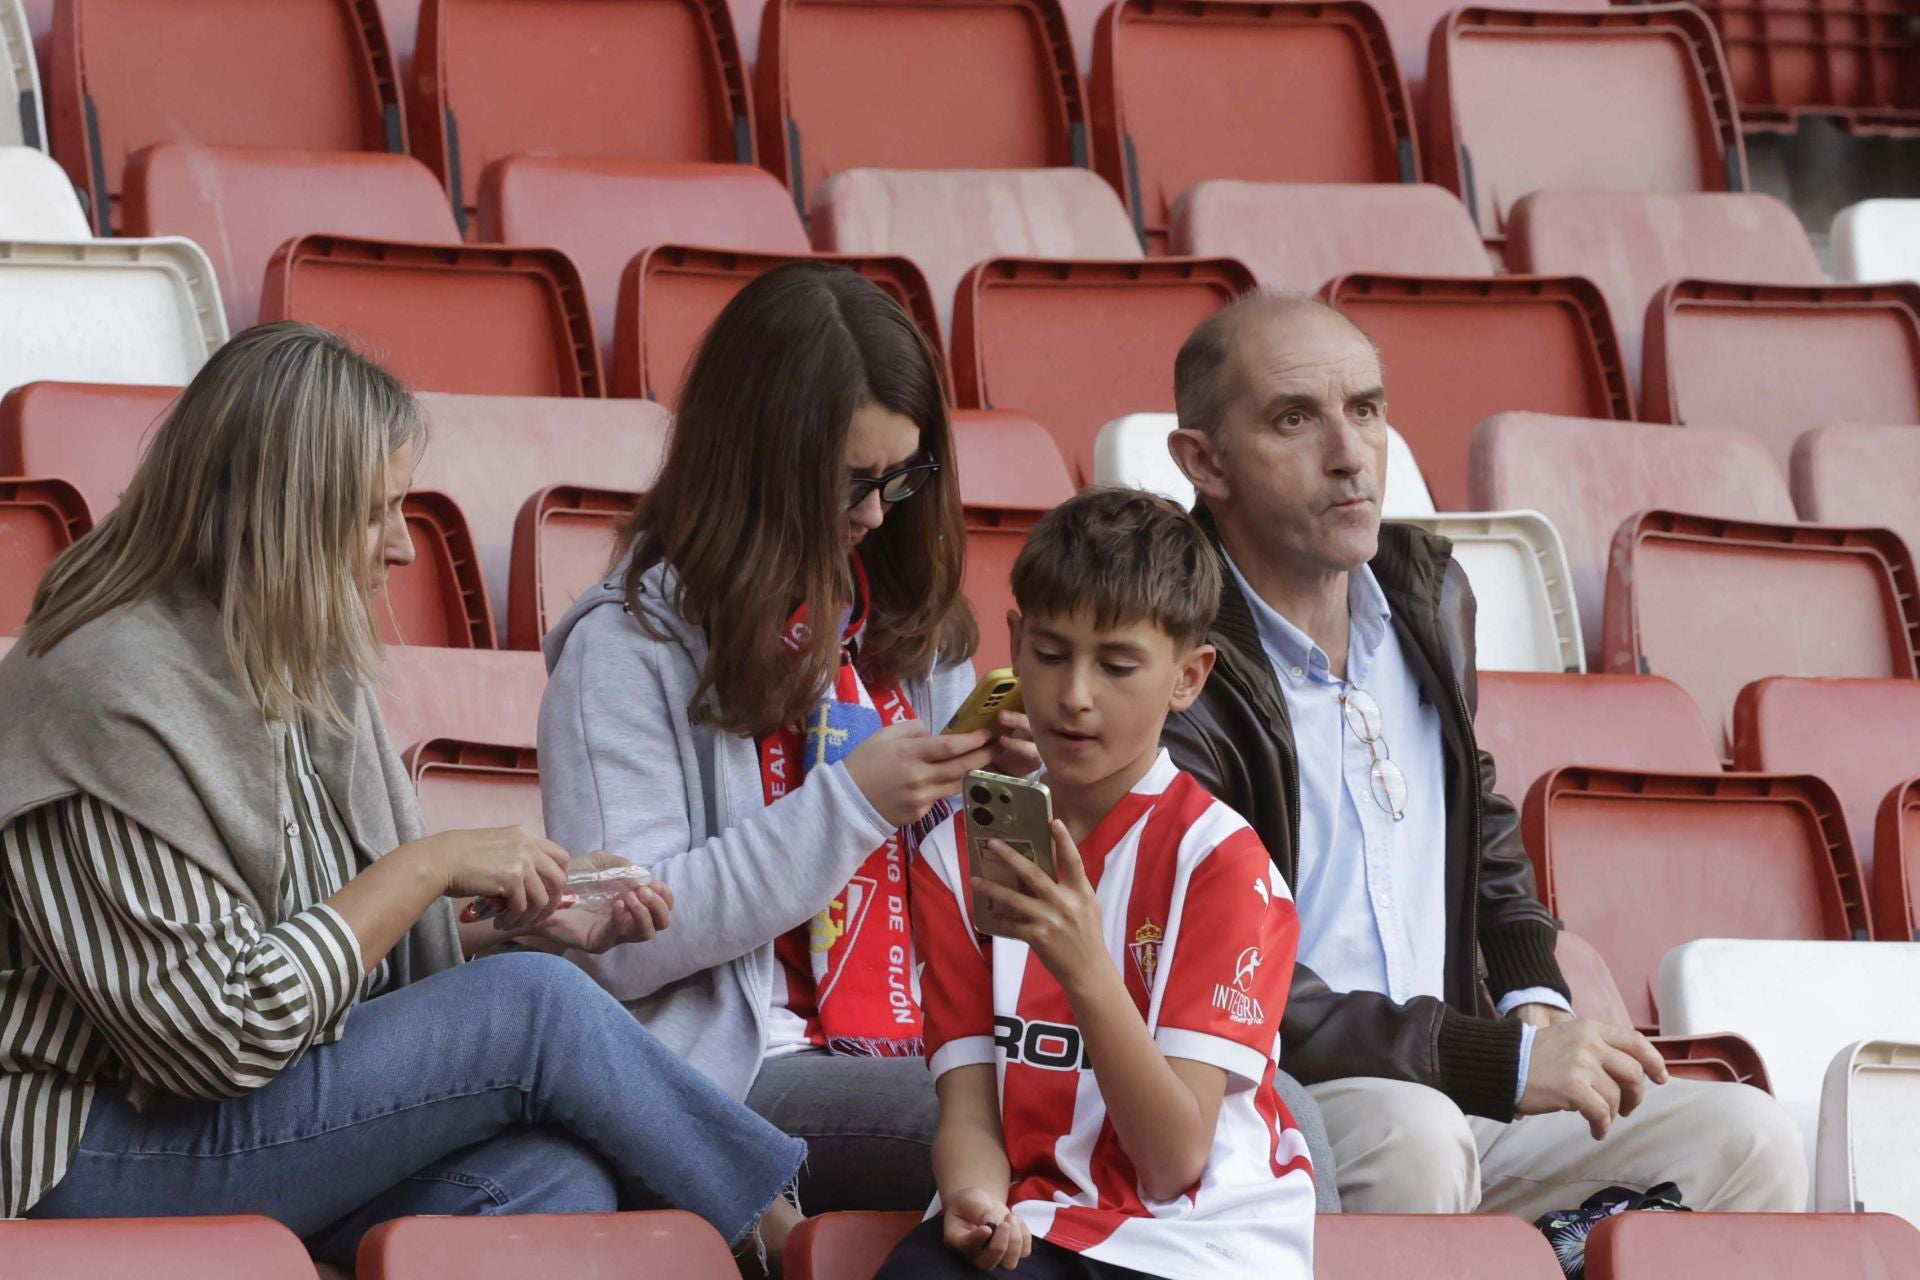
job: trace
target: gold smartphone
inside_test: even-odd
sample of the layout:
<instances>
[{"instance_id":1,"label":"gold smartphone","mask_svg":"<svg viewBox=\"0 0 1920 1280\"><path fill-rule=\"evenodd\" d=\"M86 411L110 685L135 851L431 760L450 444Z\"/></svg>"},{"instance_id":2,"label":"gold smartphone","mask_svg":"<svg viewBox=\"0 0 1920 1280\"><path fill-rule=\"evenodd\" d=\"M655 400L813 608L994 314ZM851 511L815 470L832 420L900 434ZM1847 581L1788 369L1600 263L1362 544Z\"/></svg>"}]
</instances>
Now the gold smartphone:
<instances>
[{"instance_id":1,"label":"gold smartphone","mask_svg":"<svg viewBox=\"0 0 1920 1280\"><path fill-rule=\"evenodd\" d=\"M988 672L942 730L944 734L965 733L986 730L998 737L1005 731L997 719L1001 711L1019 712L1024 708L1019 680L1010 668L1000 668Z\"/></svg>"},{"instance_id":2,"label":"gold smartphone","mask_svg":"<svg viewBox=\"0 0 1920 1280\"><path fill-rule=\"evenodd\" d=\"M1042 783L980 770L967 773L963 788L970 869L993 883L1018 888L1013 872L984 848L987 839L999 839L1051 878L1057 878L1051 835L1051 801L1049 788ZM973 896L973 922L981 933L1005 937L1007 926L984 895L976 891Z\"/></svg>"}]
</instances>

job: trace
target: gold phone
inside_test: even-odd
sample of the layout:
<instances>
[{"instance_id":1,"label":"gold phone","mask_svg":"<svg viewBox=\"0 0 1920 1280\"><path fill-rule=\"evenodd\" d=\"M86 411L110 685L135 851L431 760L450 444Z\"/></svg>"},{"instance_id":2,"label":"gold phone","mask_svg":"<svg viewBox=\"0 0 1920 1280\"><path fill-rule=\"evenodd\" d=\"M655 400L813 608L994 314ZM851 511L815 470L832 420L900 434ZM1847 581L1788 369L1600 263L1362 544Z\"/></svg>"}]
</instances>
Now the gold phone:
<instances>
[{"instance_id":1,"label":"gold phone","mask_svg":"<svg viewBox=\"0 0 1920 1280\"><path fill-rule=\"evenodd\" d=\"M1057 878L1050 826L1052 818L1050 792L1046 784L975 769L965 776L964 793L969 868L987 880L1010 887L1018 887L1012 871L985 849L987 839L999 839L1035 865L1050 878ZM984 895L976 891L973 897L973 922L981 933L1005 937L1008 927Z\"/></svg>"},{"instance_id":2,"label":"gold phone","mask_svg":"<svg viewBox=\"0 0 1920 1280\"><path fill-rule=\"evenodd\" d=\"M1019 680L1010 668L998 668L987 673L941 731L945 734L965 733L986 730L998 737L1005 731L998 721L1000 711L1019 712L1024 708Z\"/></svg>"}]
</instances>

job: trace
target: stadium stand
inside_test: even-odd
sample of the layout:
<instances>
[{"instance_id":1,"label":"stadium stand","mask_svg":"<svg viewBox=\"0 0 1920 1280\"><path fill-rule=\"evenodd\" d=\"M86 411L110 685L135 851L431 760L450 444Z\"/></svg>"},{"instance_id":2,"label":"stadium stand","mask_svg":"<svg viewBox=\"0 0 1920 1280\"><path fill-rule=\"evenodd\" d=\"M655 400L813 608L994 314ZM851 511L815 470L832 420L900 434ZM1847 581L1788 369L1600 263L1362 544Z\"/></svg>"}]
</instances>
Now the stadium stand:
<instances>
[{"instance_id":1,"label":"stadium stand","mask_svg":"<svg viewBox=\"0 0 1920 1280\"><path fill-rule=\"evenodd\" d=\"M1233 257L1247 264L1263 288L1312 294L1335 277L1357 273L1441 276L1486 276L1492 266L1466 208L1447 189L1431 184L1367 184L1257 183L1221 180L1198 183L1174 200L1169 241L1174 254Z\"/></svg>"},{"instance_id":2,"label":"stadium stand","mask_svg":"<svg viewBox=\"0 0 1920 1280\"><path fill-rule=\"evenodd\" d=\"M0 145L0 240L86 240L91 234L84 212L63 169L44 152L27 146Z\"/></svg>"},{"instance_id":3,"label":"stadium stand","mask_svg":"<svg viewBox=\"0 0 1920 1280\"><path fill-rule=\"evenodd\" d=\"M725 2L715 0L423 0L420 11L413 101L416 152L455 194L462 228L471 228L482 178L490 165L518 153L658 160L754 163L749 80Z\"/></svg>"},{"instance_id":4,"label":"stadium stand","mask_svg":"<svg viewBox=\"0 0 1920 1280\"><path fill-rule=\"evenodd\" d=\"M1452 10L1435 30L1428 70L1427 173L1464 199L1485 239L1496 246L1506 237L1512 204L1522 196L1540 190L1633 190L1656 193L1744 190L1748 186L1744 145L1719 43L1704 16L1690 5L1654 4L1563 12L1474 8Z\"/></svg>"},{"instance_id":5,"label":"stadium stand","mask_svg":"<svg viewBox=\"0 0 1920 1280\"><path fill-rule=\"evenodd\" d=\"M1723 1214L1626 1213L1602 1221L1586 1239L1587 1280L1690 1280L1724 1266L1737 1266L1745 1280L1789 1280L1814 1274L1872 1276L1882 1280L1916 1280L1920 1275L1920 1234L1906 1222L1886 1214Z\"/></svg>"},{"instance_id":6,"label":"stadium stand","mask_svg":"<svg viewBox=\"0 0 1920 1280\"><path fill-rule=\"evenodd\" d=\"M870 1280L895 1245L921 1221L924 1215L915 1212L869 1213L829 1213L807 1218L796 1226L789 1237L783 1261L786 1280Z\"/></svg>"},{"instance_id":7,"label":"stadium stand","mask_svg":"<svg viewBox=\"0 0 1920 1280\"><path fill-rule=\"evenodd\" d=\"M1871 199L1847 206L1832 217L1828 246L1835 278L1843 281L1868 282L1895 280L1920 281L1920 199Z\"/></svg>"},{"instance_id":8,"label":"stadium stand","mask_svg":"<svg viewBox=\"0 0 1920 1280\"><path fill-rule=\"evenodd\" d=\"M36 379L184 385L228 335L211 266L202 250L184 239L75 242L0 242L0 392Z\"/></svg>"},{"instance_id":9,"label":"stadium stand","mask_svg":"<svg viewBox=\"0 0 1920 1280\"><path fill-rule=\"evenodd\" d=\"M539 702L546 682L546 670L541 654L517 651L390 646L386 651L379 697L392 742L401 750L430 739L444 738L530 748L536 746Z\"/></svg>"},{"instance_id":10,"label":"stadium stand","mask_svg":"<svg viewBox=\"0 0 1920 1280\"><path fill-rule=\"evenodd\" d=\"M1915 80L1917 35L1912 24L1912 9L1896 0L1812 0L1805 4L1781 4L1766 0L1703 0L1700 6L1717 27L1747 132L1795 132L1803 115L1822 115L1856 133L1912 133L1920 124L1920 83Z\"/></svg>"},{"instance_id":11,"label":"stadium stand","mask_svg":"<svg viewBox=\"0 0 1920 1280\"><path fill-rule=\"evenodd\" d=\"M1805 430L1834 423L1920 424L1920 283L1787 287L1684 280L1665 286L1650 305L1645 336L1643 411L1648 421L1736 426L1762 436L1785 471L1796 439Z\"/></svg>"},{"instance_id":12,"label":"stadium stand","mask_svg":"<svg viewBox=\"0 0 1920 1280\"><path fill-rule=\"evenodd\" d=\"M942 330L951 333L956 290L967 271L979 262L998 257L1123 260L1142 256L1125 210L1111 187L1090 171L1079 169L912 171L863 169L845 171L827 180L817 191L811 218L814 245L822 251L864 255L898 255L913 260L924 273L938 303Z\"/></svg>"},{"instance_id":13,"label":"stadium stand","mask_svg":"<svg viewBox=\"0 0 1920 1280\"><path fill-rule=\"evenodd\" d=\"M1920 491L1920 431L1908 426L1831 426L1808 431L1796 441L1790 458L1790 481L1796 507L1804 520L1828 523L1849 523L1887 527L1899 535L1911 550L1920 549L1920 505L1913 500Z\"/></svg>"},{"instance_id":14,"label":"stadium stand","mask_svg":"<svg viewBox=\"0 0 1920 1280\"><path fill-rule=\"evenodd\" d=\"M493 614L480 561L466 521L457 504L444 494L417 488L407 493L402 506L416 556L411 564L390 569L383 601L375 604L388 643L466 649L497 648Z\"/></svg>"},{"instance_id":15,"label":"stadium stand","mask_svg":"<svg viewBox=\"0 0 1920 1280\"><path fill-rule=\"evenodd\" d=\"M603 394L602 367L585 290L577 270L562 252L547 249L402 243L308 234L280 246L267 268L261 303L261 320L301 320L346 334L414 389L475 394L596 397Z\"/></svg>"},{"instance_id":16,"label":"stadium stand","mask_svg":"<svg viewBox=\"0 0 1920 1280\"><path fill-rule=\"evenodd\" d=\"M116 507L148 439L180 390L174 387L45 382L23 384L0 398L0 475L45 475L62 477L78 488L96 519Z\"/></svg>"},{"instance_id":17,"label":"stadium stand","mask_svg":"<svg viewBox=\"0 0 1920 1280\"><path fill-rule=\"evenodd\" d=\"M1920 1221L1920 1162L1906 1133L1913 1117L1920 1114L1920 1044L1876 1039L1858 1042L1836 1055L1823 1082L1814 1173L1814 1210L1822 1212L1857 1213L1889 1212L1909 1222Z\"/></svg>"},{"instance_id":18,"label":"stadium stand","mask_svg":"<svg viewBox=\"0 0 1920 1280\"><path fill-rule=\"evenodd\" d=\"M1811 243L1792 209L1773 196L1752 193L1700 192L1676 194L1544 191L1523 196L1511 209L1507 261L1516 272L1586 276L1603 290L1632 376L1637 380L1642 366L1642 332L1649 303L1666 283L1683 277L1818 286L1825 279ZM1702 419L1714 425L1739 425L1733 421Z\"/></svg>"},{"instance_id":19,"label":"stadium stand","mask_svg":"<svg viewBox=\"0 0 1920 1280\"><path fill-rule=\"evenodd\" d=\"M529 498L519 513L514 532L508 607L508 643L515 649L538 649L542 638L582 591L607 577L614 550L617 524L633 510L638 493L565 485L544 488Z\"/></svg>"},{"instance_id":20,"label":"stadium stand","mask_svg":"<svg viewBox=\"0 0 1920 1280\"><path fill-rule=\"evenodd\" d=\"M1881 807L1876 826L1876 874L1873 887L1875 917L1885 937L1920 941L1920 777L1914 777L1889 793Z\"/></svg>"},{"instance_id":21,"label":"stadium stand","mask_svg":"<svg viewBox=\"0 0 1920 1280\"><path fill-rule=\"evenodd\" d=\"M368 153L288 151L162 143L135 154L127 165L122 211L127 234L137 236L181 235L208 251L222 289L230 332L237 333L259 320L263 281L275 251L289 240L313 233L424 243L459 243L459 235L445 193L429 170L408 156Z\"/></svg>"},{"instance_id":22,"label":"stadium stand","mask_svg":"<svg viewBox=\"0 0 1920 1280\"><path fill-rule=\"evenodd\" d=\"M1389 375L1389 415L1415 452L1437 505L1443 511L1473 510L1468 493L1469 444L1477 424L1494 413L1518 410L1592 418L1632 419L1632 390L1604 301L1595 285L1576 277L1500 277L1477 280L1437 277L1348 275L1327 283L1321 296L1347 314L1378 346Z\"/></svg>"},{"instance_id":23,"label":"stadium stand","mask_svg":"<svg viewBox=\"0 0 1920 1280\"><path fill-rule=\"evenodd\" d=\"M1047 424L1079 484L1092 480L1094 440L1103 424L1131 412L1172 410L1171 362L1197 322L1256 286L1245 266L1228 259L1164 259L1135 262L1075 262L999 259L979 264L964 277L956 297L953 352L955 394L961 407L1015 409Z\"/></svg>"},{"instance_id":24,"label":"stadium stand","mask_svg":"<svg viewBox=\"0 0 1920 1280\"><path fill-rule=\"evenodd\" d=\"M710 1225L685 1211L664 1210L638 1213L541 1215L452 1218L422 1217L395 1219L372 1229L361 1242L356 1269L357 1280L431 1280L455 1272L473 1277L546 1273L581 1276L622 1274L636 1258L646 1258L646 1270L687 1280L721 1280L737 1274L728 1245Z\"/></svg>"},{"instance_id":25,"label":"stadium stand","mask_svg":"<svg viewBox=\"0 0 1920 1280\"><path fill-rule=\"evenodd\" d=\"M1075 486L1054 436L1033 420L1015 413L960 410L953 414L955 453L967 538L965 592L979 623L980 644L973 663L980 672L1008 665L1011 657L1006 615L1013 606L1010 578L1012 565L1033 526L1044 513L1073 495Z\"/></svg>"},{"instance_id":26,"label":"stadium stand","mask_svg":"<svg viewBox=\"0 0 1920 1280\"><path fill-rule=\"evenodd\" d=\"M44 151L48 145L40 77L27 15L19 0L0 0L0 102L16 104L14 112L0 111L0 146L23 146Z\"/></svg>"},{"instance_id":27,"label":"stadium stand","mask_svg":"<svg viewBox=\"0 0 1920 1280\"><path fill-rule=\"evenodd\" d=\"M1741 432L1694 428L1688 430L1522 413L1501 413L1483 423L1471 441L1468 496L1473 506L1491 510L1530 509L1544 513L1563 539L1592 670L1612 669L1603 650L1603 610L1612 540L1623 521L1643 510L1659 508L1734 519L1781 522L1794 519L1793 505L1779 472L1759 442Z\"/></svg>"},{"instance_id":28,"label":"stadium stand","mask_svg":"<svg viewBox=\"0 0 1920 1280\"><path fill-rule=\"evenodd\" d=\"M764 12L757 77L761 161L792 190L803 212L822 181L848 169L985 169L1084 166L1088 160L1085 105L1059 0L944 0L934 5L895 0L770 0Z\"/></svg>"},{"instance_id":29,"label":"stadium stand","mask_svg":"<svg viewBox=\"0 0 1920 1280\"><path fill-rule=\"evenodd\" d=\"M1754 680L1774 675L1912 678L1920 674L1920 599L1915 598L1914 561L1901 541L1883 530L1766 524L1651 511L1623 523L1613 545L1602 625L1602 647L1607 671L1669 675L1690 692L1730 758L1734 704L1741 689Z\"/></svg>"},{"instance_id":30,"label":"stadium stand","mask_svg":"<svg viewBox=\"0 0 1920 1280\"><path fill-rule=\"evenodd\" d=\"M615 367L613 349L620 283L627 266L640 251L654 245L683 245L801 256L810 250L805 229L788 193L764 170L748 165L547 156L513 156L490 165L481 182L478 213L480 241L549 246L563 251L579 268L591 305L604 367Z\"/></svg>"},{"instance_id":31,"label":"stadium stand","mask_svg":"<svg viewBox=\"0 0 1920 1280\"><path fill-rule=\"evenodd\" d=\"M92 527L92 518L79 491L64 480L49 478L9 478L0 472L0 634L15 634L25 622L41 576L61 551Z\"/></svg>"},{"instance_id":32,"label":"stadium stand","mask_svg":"<svg viewBox=\"0 0 1920 1280\"><path fill-rule=\"evenodd\" d=\"M53 150L87 200L95 228L103 234L120 229L123 173L128 160L144 147L167 141L312 150L405 152L407 139L396 78L374 0L190 0L159 6L140 0L63 0L56 10L48 91Z\"/></svg>"},{"instance_id":33,"label":"stadium stand","mask_svg":"<svg viewBox=\"0 0 1920 1280\"><path fill-rule=\"evenodd\" d=\"M1315 1219L1314 1270L1316 1280L1374 1280L1383 1275L1417 1275L1430 1280L1552 1280L1562 1274L1550 1243L1533 1225L1511 1215L1402 1215L1368 1214L1324 1214Z\"/></svg>"},{"instance_id":34,"label":"stadium stand","mask_svg":"<svg viewBox=\"0 0 1920 1280\"><path fill-rule=\"evenodd\" d=\"M98 1280L103 1276L139 1275L145 1280L315 1280L315 1267L297 1236L273 1219L254 1216L209 1216L176 1218L0 1220L0 1252L6 1256L9 1268L39 1280Z\"/></svg>"},{"instance_id":35,"label":"stadium stand","mask_svg":"<svg viewBox=\"0 0 1920 1280\"><path fill-rule=\"evenodd\" d=\"M700 339L723 308L751 279L804 255L750 253L676 246L653 246L631 261L621 281L615 329L613 385L615 396L653 398L671 408L676 402L688 365ZM904 306L926 334L937 356L944 350L935 298L923 275L911 261L897 257L868 258L815 254L812 259L843 264L878 284Z\"/></svg>"},{"instance_id":36,"label":"stadium stand","mask_svg":"<svg viewBox=\"0 0 1920 1280\"><path fill-rule=\"evenodd\" d=\"M1672 946L1698 938L1848 939L1871 936L1866 898L1837 797L1817 778L1803 776L1654 773L1569 766L1545 774L1527 795L1522 826L1544 904L1599 951L1616 980L1634 1025L1671 1034L1748 1033L1738 1022L1669 1024L1656 1013L1655 992L1662 958ZM1761 1048L1777 1087L1777 1067L1756 1036Z\"/></svg>"},{"instance_id":37,"label":"stadium stand","mask_svg":"<svg viewBox=\"0 0 1920 1280\"><path fill-rule=\"evenodd\" d=\"M427 833L459 829L514 826L545 834L536 752L530 749L440 738L420 743L405 751L403 761L414 784Z\"/></svg>"},{"instance_id":38,"label":"stadium stand","mask_svg":"<svg viewBox=\"0 0 1920 1280\"><path fill-rule=\"evenodd\" d=\"M1479 675L1475 731L1480 747L1492 755L1497 767L1496 789L1520 806L1539 777L1568 765L1654 772L1709 773L1721 767L1717 745L1688 693L1672 681L1654 676L1483 671Z\"/></svg>"},{"instance_id":39,"label":"stadium stand","mask_svg":"<svg viewBox=\"0 0 1920 1280\"><path fill-rule=\"evenodd\" d=\"M1329 183L1414 182L1420 177L1413 117L1381 18L1370 5L1336 0L1308 5L1261 5L1203 0L1169 6L1154 0L1117 0L1101 16L1097 29L1090 97L1095 167L1125 198L1143 246L1153 253L1167 253L1169 210L1180 193L1207 179ZM1302 105L1312 102L1311 125L1303 128Z\"/></svg>"}]
</instances>

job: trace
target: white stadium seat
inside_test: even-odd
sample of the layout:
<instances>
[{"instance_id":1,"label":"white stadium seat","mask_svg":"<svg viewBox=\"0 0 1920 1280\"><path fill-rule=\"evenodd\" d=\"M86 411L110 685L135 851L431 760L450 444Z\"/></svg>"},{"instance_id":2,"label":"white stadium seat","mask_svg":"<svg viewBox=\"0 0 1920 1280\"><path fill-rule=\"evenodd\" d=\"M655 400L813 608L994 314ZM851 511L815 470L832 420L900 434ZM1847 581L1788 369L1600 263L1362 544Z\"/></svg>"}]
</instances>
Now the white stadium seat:
<instances>
[{"instance_id":1,"label":"white stadium seat","mask_svg":"<svg viewBox=\"0 0 1920 1280\"><path fill-rule=\"evenodd\" d=\"M1835 277L1843 281L1882 282L1901 280L1920 280L1920 199L1870 199L1847 207L1837 212L1831 225L1829 245Z\"/></svg>"},{"instance_id":2,"label":"white stadium seat","mask_svg":"<svg viewBox=\"0 0 1920 1280\"><path fill-rule=\"evenodd\" d=\"M1828 1070L1821 1100L1814 1184L1814 1209L1823 1212L1887 1212L1920 1225L1920 1044L1873 1040L1847 1045L1835 1057Z\"/></svg>"},{"instance_id":3,"label":"white stadium seat","mask_svg":"<svg viewBox=\"0 0 1920 1280\"><path fill-rule=\"evenodd\" d=\"M0 0L0 145L23 145L44 151L48 148L41 79L37 70L30 26L21 0Z\"/></svg>"},{"instance_id":4,"label":"white stadium seat","mask_svg":"<svg viewBox=\"0 0 1920 1280\"><path fill-rule=\"evenodd\" d=\"M42 150L24 146L0 146L0 240L88 240L92 233L77 194L62 167Z\"/></svg>"}]
</instances>

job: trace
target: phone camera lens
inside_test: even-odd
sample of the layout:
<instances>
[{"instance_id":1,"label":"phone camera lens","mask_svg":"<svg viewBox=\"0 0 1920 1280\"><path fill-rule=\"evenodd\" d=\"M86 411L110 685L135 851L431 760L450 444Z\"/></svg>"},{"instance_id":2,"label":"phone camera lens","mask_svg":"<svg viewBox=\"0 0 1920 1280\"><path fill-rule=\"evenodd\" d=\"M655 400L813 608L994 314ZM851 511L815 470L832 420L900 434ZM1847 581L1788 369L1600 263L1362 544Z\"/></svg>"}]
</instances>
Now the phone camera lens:
<instances>
[{"instance_id":1,"label":"phone camera lens","mask_svg":"<svg viewBox=\"0 0 1920 1280\"><path fill-rule=\"evenodd\" d=\"M996 686L992 691L996 695L1004 695L1010 692L1015 686L1010 683L1003 683Z\"/></svg>"},{"instance_id":2,"label":"phone camera lens","mask_svg":"<svg viewBox=\"0 0 1920 1280\"><path fill-rule=\"evenodd\" d=\"M975 804L985 804L991 799L991 793L986 786L976 785L969 789L969 797Z\"/></svg>"},{"instance_id":3,"label":"phone camera lens","mask_svg":"<svg viewBox=\"0 0 1920 1280\"><path fill-rule=\"evenodd\" d=\"M970 813L970 819L976 826L987 827L993 825L993 816L992 811L984 807L977 807Z\"/></svg>"},{"instance_id":4,"label":"phone camera lens","mask_svg":"<svg viewBox=\"0 0 1920 1280\"><path fill-rule=\"evenodd\" d=\"M1004 792L999 795L1000 803L1004 806L1011 806L1011 796Z\"/></svg>"}]
</instances>

